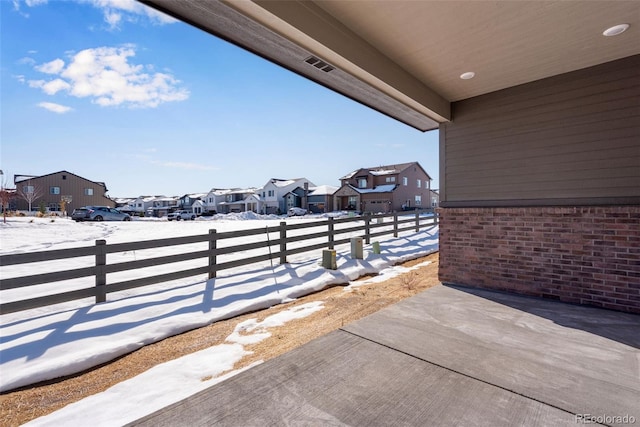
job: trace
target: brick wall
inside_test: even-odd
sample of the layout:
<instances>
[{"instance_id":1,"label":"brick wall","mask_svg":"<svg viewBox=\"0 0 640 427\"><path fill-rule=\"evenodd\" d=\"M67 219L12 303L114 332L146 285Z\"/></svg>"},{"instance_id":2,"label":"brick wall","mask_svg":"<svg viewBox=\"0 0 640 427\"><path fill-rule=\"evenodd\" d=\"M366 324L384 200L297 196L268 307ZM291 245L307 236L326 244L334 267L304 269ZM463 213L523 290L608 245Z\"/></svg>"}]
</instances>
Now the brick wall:
<instances>
[{"instance_id":1,"label":"brick wall","mask_svg":"<svg viewBox=\"0 0 640 427\"><path fill-rule=\"evenodd\" d=\"M440 282L501 290L556 299L566 302L584 304L640 314L640 206L602 206L596 207L453 208L440 208Z\"/></svg>"}]
</instances>

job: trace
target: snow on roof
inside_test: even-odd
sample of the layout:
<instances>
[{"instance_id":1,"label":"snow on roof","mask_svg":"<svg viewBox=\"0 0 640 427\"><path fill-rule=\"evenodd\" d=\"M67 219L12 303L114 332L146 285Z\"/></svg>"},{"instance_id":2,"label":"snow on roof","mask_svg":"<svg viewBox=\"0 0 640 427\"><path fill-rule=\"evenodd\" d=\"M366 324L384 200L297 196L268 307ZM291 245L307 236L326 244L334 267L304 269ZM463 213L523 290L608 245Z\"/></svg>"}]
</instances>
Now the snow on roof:
<instances>
[{"instance_id":1,"label":"snow on roof","mask_svg":"<svg viewBox=\"0 0 640 427\"><path fill-rule=\"evenodd\" d=\"M338 187L327 185L323 185L311 188L310 189L309 196L327 195L331 195L337 191Z\"/></svg>"},{"instance_id":2,"label":"snow on roof","mask_svg":"<svg viewBox=\"0 0 640 427\"><path fill-rule=\"evenodd\" d=\"M380 176L394 174L400 172L395 169L381 169L377 170L371 170L370 173L375 176Z\"/></svg>"},{"instance_id":3,"label":"snow on roof","mask_svg":"<svg viewBox=\"0 0 640 427\"><path fill-rule=\"evenodd\" d=\"M249 187L251 188L240 188L229 190L224 194L240 194L253 193L257 191L257 188L253 187Z\"/></svg>"},{"instance_id":4,"label":"snow on roof","mask_svg":"<svg viewBox=\"0 0 640 427\"><path fill-rule=\"evenodd\" d=\"M374 188L367 188L361 189L353 187L355 189L360 193L362 194L373 193L380 193L391 192L395 189L397 185L395 184L389 184L387 185L380 185Z\"/></svg>"},{"instance_id":5,"label":"snow on roof","mask_svg":"<svg viewBox=\"0 0 640 427\"><path fill-rule=\"evenodd\" d=\"M341 180L345 179L349 179L353 177L360 169L357 169L340 178Z\"/></svg>"},{"instance_id":6,"label":"snow on roof","mask_svg":"<svg viewBox=\"0 0 640 427\"><path fill-rule=\"evenodd\" d=\"M295 183L297 181L295 180L290 179L288 180L276 179L272 179L271 182L272 183L276 186L279 187L285 187Z\"/></svg>"}]
</instances>

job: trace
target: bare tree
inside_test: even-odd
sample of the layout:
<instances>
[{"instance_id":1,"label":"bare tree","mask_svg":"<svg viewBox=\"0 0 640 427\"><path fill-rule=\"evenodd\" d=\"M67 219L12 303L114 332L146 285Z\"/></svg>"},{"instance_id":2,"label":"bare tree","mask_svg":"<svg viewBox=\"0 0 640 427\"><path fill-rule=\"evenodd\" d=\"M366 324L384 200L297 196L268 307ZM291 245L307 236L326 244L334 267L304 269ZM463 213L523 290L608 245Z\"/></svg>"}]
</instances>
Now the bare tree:
<instances>
[{"instance_id":1,"label":"bare tree","mask_svg":"<svg viewBox=\"0 0 640 427\"><path fill-rule=\"evenodd\" d=\"M31 211L33 202L34 202L44 194L42 188L37 185L33 185L29 179L26 183L20 183L19 188L16 189L19 196L27 202L29 206L28 210Z\"/></svg>"}]
</instances>

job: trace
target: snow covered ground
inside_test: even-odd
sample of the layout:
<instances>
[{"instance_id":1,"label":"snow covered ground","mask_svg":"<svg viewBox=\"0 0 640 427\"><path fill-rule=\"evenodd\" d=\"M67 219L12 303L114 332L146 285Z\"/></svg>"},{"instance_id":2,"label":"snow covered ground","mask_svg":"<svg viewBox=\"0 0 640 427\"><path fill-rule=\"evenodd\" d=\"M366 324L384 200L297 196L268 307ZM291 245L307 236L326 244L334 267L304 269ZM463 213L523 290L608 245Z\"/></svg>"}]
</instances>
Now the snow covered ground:
<instances>
[{"instance_id":1,"label":"snow covered ground","mask_svg":"<svg viewBox=\"0 0 640 427\"><path fill-rule=\"evenodd\" d=\"M108 361L148 344L176 334L244 313L282 303L321 289L332 284L345 284L365 274L380 273L368 282L385 280L407 270L394 264L431 253L438 250L438 229L436 225L418 233L406 232L395 238L391 235L380 237L381 254L374 254L366 244L364 260L350 259L350 246L336 246L338 270L325 270L319 264L321 250L290 256L286 265L266 262L219 272L217 278L209 280L202 276L110 294L106 303L94 305L92 298L0 316L0 390L4 391L45 380L75 373ZM92 425L123 425L238 373L234 371L219 378L220 373L227 371L245 355L244 344L268 337L267 327L322 310L322 300L288 310L259 322L251 320L239 325L242 335L237 331L228 337L225 343L155 367L138 376L34 421L29 425L85 425L87 413L91 413ZM115 243L203 234L214 228L219 232L275 226L280 221L319 221L319 217L291 218L239 214L185 222L171 222L149 219L126 222L78 223L66 219L8 218L6 224L0 222L0 254L5 254L93 245L96 239L106 239L108 243ZM69 261L61 260L33 266L4 266L1 272L3 278L70 268ZM1 292L2 302L33 297L46 291L46 286L60 286L66 290L77 285L71 281L65 284L42 285ZM112 254L125 260L136 259L137 254ZM159 248L151 256L162 256L170 248ZM137 272L122 273L121 280L130 280Z\"/></svg>"}]
</instances>

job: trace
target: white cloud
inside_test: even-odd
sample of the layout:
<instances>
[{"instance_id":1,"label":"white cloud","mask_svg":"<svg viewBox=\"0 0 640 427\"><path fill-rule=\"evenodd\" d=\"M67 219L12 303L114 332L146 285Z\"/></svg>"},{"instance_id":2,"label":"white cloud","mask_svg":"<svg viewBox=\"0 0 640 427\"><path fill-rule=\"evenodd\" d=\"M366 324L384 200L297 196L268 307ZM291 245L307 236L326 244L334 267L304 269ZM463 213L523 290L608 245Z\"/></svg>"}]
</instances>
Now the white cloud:
<instances>
[{"instance_id":1,"label":"white cloud","mask_svg":"<svg viewBox=\"0 0 640 427\"><path fill-rule=\"evenodd\" d=\"M90 5L100 10L103 14L104 19L110 29L117 29L122 21L133 22L137 22L139 17L144 17L154 24L163 25L178 22L177 20L165 14L143 4L135 0L75 0L79 3L82 3ZM49 3L48 0L24 0L23 4L29 7L34 7ZM13 0L14 10L27 18L30 16L26 13L22 12L20 8L22 2L19 0Z\"/></svg>"},{"instance_id":2,"label":"white cloud","mask_svg":"<svg viewBox=\"0 0 640 427\"><path fill-rule=\"evenodd\" d=\"M135 0L82 0L101 10L105 21L111 29L118 28L119 24L124 20L131 22L136 22L138 17L143 16L150 20L152 23L161 25L175 23L178 21L169 16L149 7Z\"/></svg>"},{"instance_id":3,"label":"white cloud","mask_svg":"<svg viewBox=\"0 0 640 427\"><path fill-rule=\"evenodd\" d=\"M79 98L90 97L94 103L103 106L117 106L122 105L137 108L152 108L166 102L181 101L189 97L188 90L180 87L180 83L171 74L147 72L144 66L129 63L129 59L135 56L135 50L133 46L118 47L104 47L83 50L72 56L66 65L63 60L59 59L35 67L36 70L49 74L57 74L57 78L49 81L41 80L29 80L30 87L42 89L46 94L53 95L62 91ZM154 67L146 67L152 71Z\"/></svg>"},{"instance_id":4,"label":"white cloud","mask_svg":"<svg viewBox=\"0 0 640 427\"><path fill-rule=\"evenodd\" d=\"M41 72L48 74L58 74L63 69L65 64L63 60L57 59L52 61L35 67L35 69Z\"/></svg>"},{"instance_id":5,"label":"white cloud","mask_svg":"<svg viewBox=\"0 0 640 427\"><path fill-rule=\"evenodd\" d=\"M70 86L68 83L63 80L59 79L54 80L46 83L42 86L42 90L49 95L54 95L58 92L62 90L69 90Z\"/></svg>"},{"instance_id":6,"label":"white cloud","mask_svg":"<svg viewBox=\"0 0 640 427\"><path fill-rule=\"evenodd\" d=\"M42 103L36 104L40 107L56 113L63 114L68 112L72 110L72 108L58 104L54 103L44 102L40 102Z\"/></svg>"}]
</instances>

